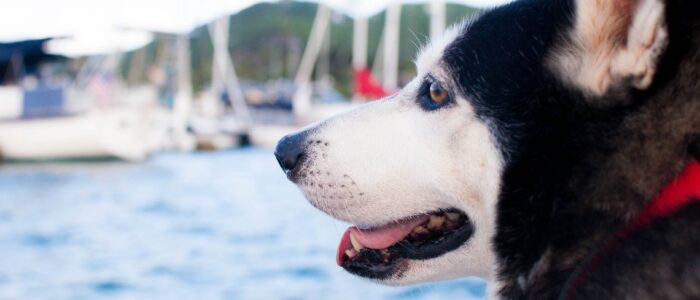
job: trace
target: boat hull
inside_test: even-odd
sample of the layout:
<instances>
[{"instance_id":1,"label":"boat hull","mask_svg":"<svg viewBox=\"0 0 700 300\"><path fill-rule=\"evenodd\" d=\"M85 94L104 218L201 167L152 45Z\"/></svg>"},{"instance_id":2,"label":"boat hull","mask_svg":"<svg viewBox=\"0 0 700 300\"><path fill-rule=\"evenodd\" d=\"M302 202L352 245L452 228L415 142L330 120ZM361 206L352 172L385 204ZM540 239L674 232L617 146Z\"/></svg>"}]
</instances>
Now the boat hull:
<instances>
[{"instance_id":1,"label":"boat hull","mask_svg":"<svg viewBox=\"0 0 700 300\"><path fill-rule=\"evenodd\" d=\"M143 108L131 107L122 107L96 110L83 114L50 118L34 119L22 119L0 122L0 155L7 160L41 160L108 157L113 157L130 161L137 161L145 159L149 154L158 149L155 124L148 116L149 112Z\"/></svg>"}]
</instances>

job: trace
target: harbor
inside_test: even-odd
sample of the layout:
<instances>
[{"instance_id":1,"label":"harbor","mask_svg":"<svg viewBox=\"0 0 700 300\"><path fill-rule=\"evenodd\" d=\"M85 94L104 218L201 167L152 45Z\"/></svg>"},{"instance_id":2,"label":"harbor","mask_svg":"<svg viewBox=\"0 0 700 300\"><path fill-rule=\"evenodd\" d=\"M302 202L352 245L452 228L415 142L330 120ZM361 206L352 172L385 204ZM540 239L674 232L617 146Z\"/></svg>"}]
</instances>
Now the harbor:
<instances>
[{"instance_id":1,"label":"harbor","mask_svg":"<svg viewBox=\"0 0 700 300\"><path fill-rule=\"evenodd\" d=\"M117 20L108 31L84 35L82 26L73 34L20 40L11 38L5 43L0 35L0 72L5 75L0 83L0 154L4 161L37 161L75 159L114 158L130 161L143 161L152 154L164 151L214 151L252 145L270 148L284 135L309 124L391 94L404 84L412 71L410 59L429 36L439 36L447 26L446 3L440 1L406 6L396 2L361 12L346 2L314 4L284 1L277 3L256 4L233 13L185 27L165 29L133 24ZM256 54L238 54L248 51L235 43L246 36L237 31L242 20L261 13L281 13L292 22L294 16L284 15L295 10L300 10L309 16L303 23L309 27L296 30L302 37L283 33L281 44L267 45L265 51L273 51L261 57ZM424 38L418 38L415 29L410 29L414 37L406 36L401 21L416 15L429 22ZM451 9L471 13L474 9L449 3ZM255 65L250 65L250 58L267 60ZM458 20L462 15L453 15L450 22ZM413 43L412 50L400 46Z\"/></svg>"}]
</instances>

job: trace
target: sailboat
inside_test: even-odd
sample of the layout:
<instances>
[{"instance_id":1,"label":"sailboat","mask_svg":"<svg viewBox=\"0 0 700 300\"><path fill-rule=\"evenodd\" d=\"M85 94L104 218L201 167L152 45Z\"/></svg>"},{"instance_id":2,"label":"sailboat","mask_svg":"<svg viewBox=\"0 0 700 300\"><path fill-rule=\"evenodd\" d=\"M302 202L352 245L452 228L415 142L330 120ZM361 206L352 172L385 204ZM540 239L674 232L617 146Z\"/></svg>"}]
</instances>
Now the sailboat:
<instances>
[{"instance_id":1,"label":"sailboat","mask_svg":"<svg viewBox=\"0 0 700 300\"><path fill-rule=\"evenodd\" d=\"M234 63L228 51L229 37L229 17L225 16L217 19L207 26L211 39L213 51L211 77L211 85L208 91L202 93L195 103L193 111L189 118L189 126L197 140L197 147L201 150L216 150L230 148L241 145L243 141L243 137L247 135L251 121L251 115L245 100L235 68ZM228 108L223 105L223 97L230 103Z\"/></svg>"},{"instance_id":2,"label":"sailboat","mask_svg":"<svg viewBox=\"0 0 700 300\"><path fill-rule=\"evenodd\" d=\"M112 157L130 161L139 161L144 159L151 153L159 148L157 141L161 138L158 134L158 123L149 120L149 116L152 112L136 107L124 106L105 109L97 109L78 114L34 119L11 119L0 122L0 155L3 159L24 161L100 158Z\"/></svg>"},{"instance_id":3,"label":"sailboat","mask_svg":"<svg viewBox=\"0 0 700 300\"><path fill-rule=\"evenodd\" d=\"M118 86L111 86L109 76L104 76L90 71L80 72L73 84L65 85L53 85L30 76L23 78L25 83L0 86L0 157L5 160L20 161L107 158L116 158L131 161L143 160L151 153L161 148L165 138L166 123L164 119L165 113L153 101L157 96L155 90L147 87L123 89ZM79 83L81 77L90 78L90 83L106 90L102 95L111 99L128 99L128 101L111 102L93 93ZM91 62L98 61L98 65L106 60L92 58L85 65L95 65ZM96 102L103 102L97 106Z\"/></svg>"}]
</instances>

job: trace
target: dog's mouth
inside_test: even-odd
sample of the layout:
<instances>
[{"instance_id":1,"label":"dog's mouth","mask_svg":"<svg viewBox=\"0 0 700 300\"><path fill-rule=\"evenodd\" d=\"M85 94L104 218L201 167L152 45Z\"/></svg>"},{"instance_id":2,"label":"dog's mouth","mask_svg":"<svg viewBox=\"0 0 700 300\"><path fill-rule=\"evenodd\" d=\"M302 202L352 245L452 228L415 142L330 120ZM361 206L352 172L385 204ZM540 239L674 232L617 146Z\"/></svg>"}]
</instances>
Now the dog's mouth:
<instances>
[{"instance_id":1,"label":"dog's mouth","mask_svg":"<svg viewBox=\"0 0 700 300\"><path fill-rule=\"evenodd\" d=\"M442 211L410 217L385 226L363 229L352 227L347 230L341 239L336 258L339 265L349 272L364 277L374 279L385 279L400 272L404 263L407 259L420 260L435 258L458 248L469 240L475 231L473 225L465 214L455 209Z\"/></svg>"}]
</instances>

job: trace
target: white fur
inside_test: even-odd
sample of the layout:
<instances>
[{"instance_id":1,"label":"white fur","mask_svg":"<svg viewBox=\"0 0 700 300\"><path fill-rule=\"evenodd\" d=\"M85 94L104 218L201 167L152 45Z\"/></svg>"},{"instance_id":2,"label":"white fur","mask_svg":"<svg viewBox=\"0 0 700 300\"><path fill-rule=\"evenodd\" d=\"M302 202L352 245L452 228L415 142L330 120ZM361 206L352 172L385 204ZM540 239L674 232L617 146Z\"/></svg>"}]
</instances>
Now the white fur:
<instances>
[{"instance_id":1,"label":"white fur","mask_svg":"<svg viewBox=\"0 0 700 300\"><path fill-rule=\"evenodd\" d=\"M616 56L611 64L611 73L620 76L629 76L633 79L632 83L636 88L645 89L651 84L659 57L665 49L668 43L668 34L665 22L664 4L658 0L644 0L640 4L636 11L632 26L629 31L627 37L626 51L622 51Z\"/></svg>"},{"instance_id":2,"label":"white fur","mask_svg":"<svg viewBox=\"0 0 700 300\"><path fill-rule=\"evenodd\" d=\"M449 27L442 36L436 38L426 45L421 50L415 61L417 69L418 77L425 74L440 61L446 48L456 39L460 32L466 30L465 26L468 26L468 23L463 23Z\"/></svg>"},{"instance_id":3,"label":"white fur","mask_svg":"<svg viewBox=\"0 0 700 300\"><path fill-rule=\"evenodd\" d=\"M664 17L664 5L661 0L576 0L576 19L573 28L561 43L560 49L552 54L548 66L559 76L575 86L596 96L604 95L613 86L629 78L633 87L644 90L650 85L656 70L658 60L668 44L668 35ZM615 1L626 2L637 1L632 11L622 11ZM626 33L626 44L622 43L616 33L621 31ZM621 21L630 16L631 24Z\"/></svg>"},{"instance_id":4,"label":"white fur","mask_svg":"<svg viewBox=\"0 0 700 300\"><path fill-rule=\"evenodd\" d=\"M455 105L432 112L423 111L417 103L417 93L427 72L450 88L451 80L440 65L443 50L457 35L457 29L452 29L443 40L426 48L417 61L419 75L394 97L374 102L316 125L308 138L311 142L307 151L309 158L300 171L299 186L312 204L335 218L363 226L380 226L411 216L455 207L466 213L475 226L475 233L469 241L459 248L434 259L422 260L407 260L407 269L398 276L383 281L388 284L404 284L469 276L489 277L494 265L494 256L491 243L494 232L496 200L498 196L502 166L502 158L486 125L476 117L467 99L455 99Z\"/></svg>"}]
</instances>

